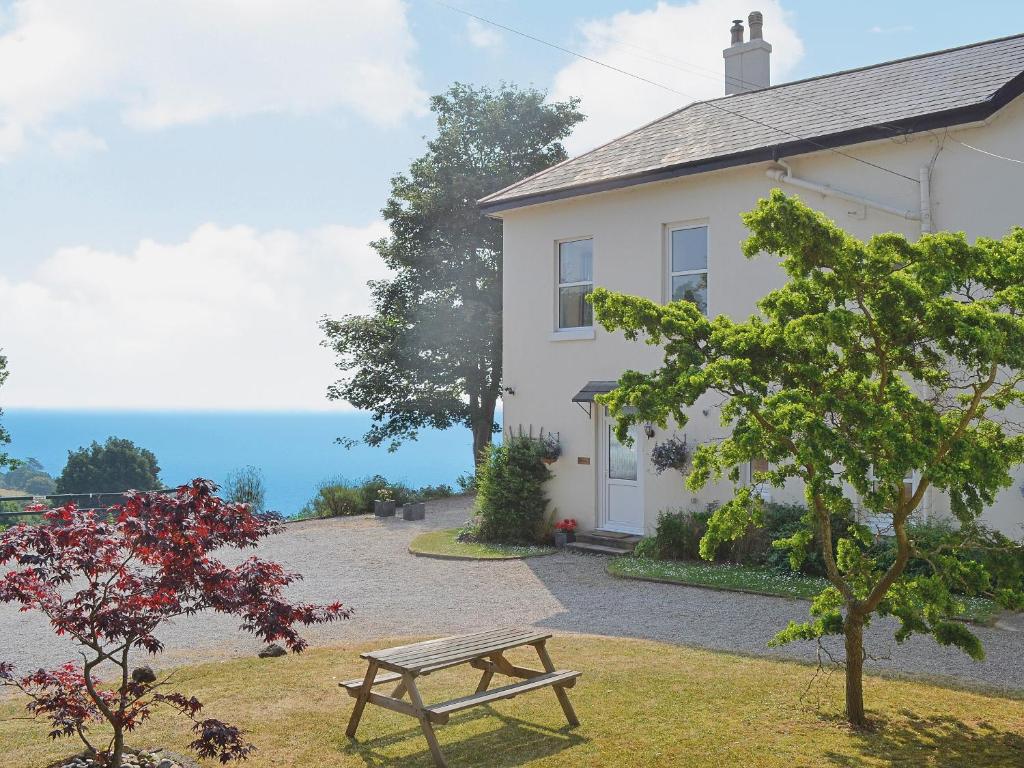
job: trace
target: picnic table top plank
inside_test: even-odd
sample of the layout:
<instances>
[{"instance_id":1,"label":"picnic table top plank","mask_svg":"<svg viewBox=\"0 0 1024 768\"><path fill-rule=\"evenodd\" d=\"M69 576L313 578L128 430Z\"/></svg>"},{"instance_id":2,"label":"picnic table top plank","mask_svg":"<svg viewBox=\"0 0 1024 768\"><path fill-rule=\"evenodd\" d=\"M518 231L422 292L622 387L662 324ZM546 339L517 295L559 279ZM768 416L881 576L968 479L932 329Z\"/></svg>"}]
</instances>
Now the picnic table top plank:
<instances>
[{"instance_id":1,"label":"picnic table top plank","mask_svg":"<svg viewBox=\"0 0 1024 768\"><path fill-rule=\"evenodd\" d=\"M442 669L493 653L543 641L552 637L551 633L513 628L492 630L363 653L361 657L375 661L388 668L402 671L421 672Z\"/></svg>"}]
</instances>

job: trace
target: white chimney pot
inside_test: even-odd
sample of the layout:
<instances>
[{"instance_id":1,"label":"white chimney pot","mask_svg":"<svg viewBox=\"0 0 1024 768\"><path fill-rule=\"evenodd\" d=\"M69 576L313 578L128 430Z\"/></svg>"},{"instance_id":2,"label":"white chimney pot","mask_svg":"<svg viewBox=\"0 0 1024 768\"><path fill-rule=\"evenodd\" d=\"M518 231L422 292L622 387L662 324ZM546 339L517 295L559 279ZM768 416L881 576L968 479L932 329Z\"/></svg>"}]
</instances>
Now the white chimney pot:
<instances>
[{"instance_id":1,"label":"white chimney pot","mask_svg":"<svg viewBox=\"0 0 1024 768\"><path fill-rule=\"evenodd\" d=\"M730 95L763 89L770 86L770 55L773 47L762 38L763 17L761 12L755 11L749 14L750 39L744 43L742 20L735 21L731 29L731 45L722 52L725 62L725 94Z\"/></svg>"}]
</instances>

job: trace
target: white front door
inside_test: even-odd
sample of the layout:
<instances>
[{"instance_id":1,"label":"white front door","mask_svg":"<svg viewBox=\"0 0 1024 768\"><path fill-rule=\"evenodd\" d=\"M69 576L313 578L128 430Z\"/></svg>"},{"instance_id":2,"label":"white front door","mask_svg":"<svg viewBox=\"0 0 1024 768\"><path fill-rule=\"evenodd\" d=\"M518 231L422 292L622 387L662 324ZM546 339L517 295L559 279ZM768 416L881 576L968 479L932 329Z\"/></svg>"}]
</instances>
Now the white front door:
<instances>
[{"instance_id":1,"label":"white front door","mask_svg":"<svg viewBox=\"0 0 1024 768\"><path fill-rule=\"evenodd\" d=\"M614 419L602 415L599 423L601 453L599 487L599 498L601 527L609 530L642 535L644 531L644 512L640 439L640 432L636 426L631 427L630 434L633 439L632 445L624 445L617 440L614 433L615 424Z\"/></svg>"}]
</instances>

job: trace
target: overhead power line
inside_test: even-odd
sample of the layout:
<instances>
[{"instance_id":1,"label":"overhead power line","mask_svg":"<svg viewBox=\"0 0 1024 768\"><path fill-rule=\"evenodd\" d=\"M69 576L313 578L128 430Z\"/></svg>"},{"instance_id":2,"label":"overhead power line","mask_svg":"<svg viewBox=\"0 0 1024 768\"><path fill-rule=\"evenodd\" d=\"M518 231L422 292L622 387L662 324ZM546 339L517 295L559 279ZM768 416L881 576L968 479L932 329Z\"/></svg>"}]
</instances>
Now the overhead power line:
<instances>
[{"instance_id":1,"label":"overhead power line","mask_svg":"<svg viewBox=\"0 0 1024 768\"><path fill-rule=\"evenodd\" d=\"M873 162L858 157L758 119L728 108L714 100L703 100L667 85L557 44L450 4L441 0L432 0L437 4L449 10L559 51L618 73L625 76L683 97L717 110L811 145L911 182L918 185L920 180Z\"/></svg>"},{"instance_id":2,"label":"overhead power line","mask_svg":"<svg viewBox=\"0 0 1024 768\"><path fill-rule=\"evenodd\" d=\"M950 140L966 148L990 157L1016 164L1024 165L1024 160L1009 157L980 148L959 140L950 136Z\"/></svg>"}]
</instances>

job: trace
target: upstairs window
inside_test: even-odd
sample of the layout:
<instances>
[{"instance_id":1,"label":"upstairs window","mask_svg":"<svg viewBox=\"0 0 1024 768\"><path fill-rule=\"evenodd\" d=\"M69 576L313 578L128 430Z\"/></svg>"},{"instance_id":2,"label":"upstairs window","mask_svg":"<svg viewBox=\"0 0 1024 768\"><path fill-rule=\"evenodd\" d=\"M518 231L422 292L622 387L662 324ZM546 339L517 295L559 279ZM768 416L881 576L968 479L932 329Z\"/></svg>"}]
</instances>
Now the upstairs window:
<instances>
[{"instance_id":1,"label":"upstairs window","mask_svg":"<svg viewBox=\"0 0 1024 768\"><path fill-rule=\"evenodd\" d=\"M672 301L684 300L693 302L703 314L707 315L708 273L708 226L689 226L669 229L669 293Z\"/></svg>"},{"instance_id":2,"label":"upstairs window","mask_svg":"<svg viewBox=\"0 0 1024 768\"><path fill-rule=\"evenodd\" d=\"M563 330L593 327L592 307L585 297L593 290L592 260L593 244L592 239L581 239L558 243L558 292L557 297L558 309L558 329Z\"/></svg>"}]
</instances>

